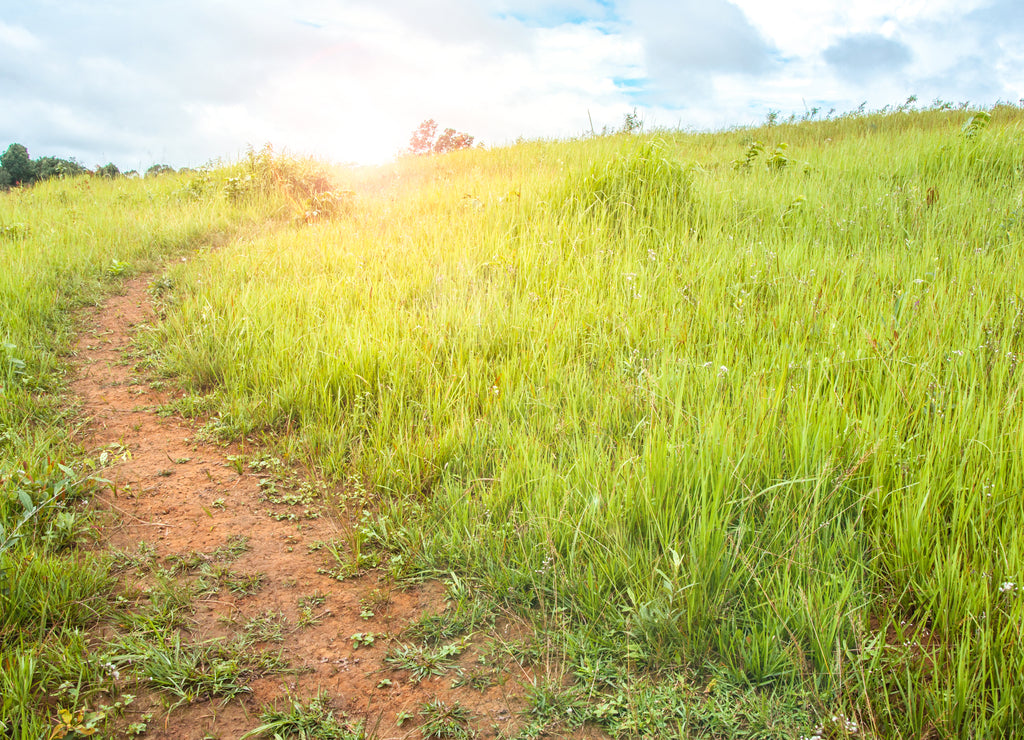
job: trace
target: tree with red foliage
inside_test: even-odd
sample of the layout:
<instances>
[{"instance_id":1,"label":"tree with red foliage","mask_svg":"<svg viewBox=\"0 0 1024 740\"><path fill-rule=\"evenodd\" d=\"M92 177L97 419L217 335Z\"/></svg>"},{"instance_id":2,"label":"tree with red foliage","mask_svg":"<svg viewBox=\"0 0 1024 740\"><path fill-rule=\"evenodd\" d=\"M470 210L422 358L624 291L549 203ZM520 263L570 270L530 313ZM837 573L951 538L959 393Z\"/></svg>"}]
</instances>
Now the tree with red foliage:
<instances>
[{"instance_id":1,"label":"tree with red foliage","mask_svg":"<svg viewBox=\"0 0 1024 740\"><path fill-rule=\"evenodd\" d=\"M408 149L409 153L418 155L427 154L440 154L471 147L475 139L472 135L456 131L452 128L447 128L437 137L437 122L433 119L429 119L422 122L412 135Z\"/></svg>"}]
</instances>

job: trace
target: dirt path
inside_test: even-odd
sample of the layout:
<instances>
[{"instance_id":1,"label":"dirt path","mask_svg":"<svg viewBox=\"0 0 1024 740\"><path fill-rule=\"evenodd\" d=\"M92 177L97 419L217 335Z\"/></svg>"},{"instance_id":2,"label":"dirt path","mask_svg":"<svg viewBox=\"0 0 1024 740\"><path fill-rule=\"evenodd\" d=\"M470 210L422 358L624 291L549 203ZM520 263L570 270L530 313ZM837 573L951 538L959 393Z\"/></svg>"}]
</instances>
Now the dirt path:
<instances>
[{"instance_id":1,"label":"dirt path","mask_svg":"<svg viewBox=\"0 0 1024 740\"><path fill-rule=\"evenodd\" d=\"M455 677L481 676L482 656L506 639L501 633L474 637L446 674L414 683L412 674L383 662L387 650L406 644L400 631L423 615L445 610L445 585L393 586L376 571L341 582L318 571L329 561L320 544L344 539L346 523L334 519L315 502L290 505L274 492L295 483L275 482L259 465L258 451L200 442L196 427L177 416L156 413L175 396L133 369L130 354L132 336L156 320L147 298L147 278L127 282L124 291L87 315L77 347L76 374L72 387L89 422L82 443L90 457L107 465L99 473L116 484L96 501L97 508L111 512L102 530L106 545L127 555L121 588L127 599L147 604L146 590L161 571L191 588L182 639L191 643L249 634L255 648L283 652L291 671L273 672L247 682L251 692L234 699L201 699L167 710L177 699L126 683L123 690L140 696L125 716L126 725L152 712L145 738L235 738L260 724L260 708L273 701L287 710L286 696L306 702L323 692L336 712L364 722L370 738L423 737L423 723L433 716L424 703L437 699L466 708L470 719L464 725L482 737L513 736L523 725L520 681L527 675L515 662L502 665L502 674L452 688ZM356 646L352 634L374 634L373 645Z\"/></svg>"}]
</instances>

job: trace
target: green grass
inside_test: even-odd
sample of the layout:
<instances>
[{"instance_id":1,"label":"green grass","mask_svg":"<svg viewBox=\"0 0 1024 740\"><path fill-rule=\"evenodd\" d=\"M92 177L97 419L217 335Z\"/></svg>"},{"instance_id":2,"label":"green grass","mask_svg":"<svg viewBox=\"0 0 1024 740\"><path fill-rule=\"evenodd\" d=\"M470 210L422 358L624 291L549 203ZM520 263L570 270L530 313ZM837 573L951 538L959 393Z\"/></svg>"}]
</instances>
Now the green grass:
<instances>
[{"instance_id":1,"label":"green grass","mask_svg":"<svg viewBox=\"0 0 1024 740\"><path fill-rule=\"evenodd\" d=\"M330 705L330 698L322 693L306 703L293 699L289 712L267 706L259 716L263 724L241 737L246 738L257 736L280 738L295 738L301 740L362 740L367 736L361 724L347 722L344 714L340 713L336 716Z\"/></svg>"},{"instance_id":2,"label":"green grass","mask_svg":"<svg viewBox=\"0 0 1024 740\"><path fill-rule=\"evenodd\" d=\"M966 111L908 110L708 134L619 135L408 159L375 170L345 170L329 204L294 186L282 209L300 214L297 222L252 231L167 269L154 290L164 319L150 350L166 372L183 377L211 436L264 438L281 461L302 458L355 491L373 510L335 556L346 573L377 564L399 577L450 576L534 622L569 675L537 686L532 720L539 732L569 706L621 736L650 733L702 736L843 733L833 715L879 737L1007 736L1024 722L1021 537L1024 428L1020 360L1024 347L1024 114L1002 105L985 120ZM118 276L274 210L264 190L209 174L140 183L51 183L0 198L0 256L14 267L0 275L2 514L7 532L67 476L42 462L67 447L58 392L73 308L95 298ZM26 698L42 691L28 666L34 653L8 631L2 648ZM277 182L303 182L301 167L253 158ZM54 518L32 519L32 547L40 547ZM49 617L34 612L23 629L38 635ZM22 476L43 482L25 507ZM36 715L26 699L0 716ZM50 540L73 544L73 522ZM161 622L182 616L172 598ZM269 477L267 499L281 498Z\"/></svg>"},{"instance_id":3,"label":"green grass","mask_svg":"<svg viewBox=\"0 0 1024 740\"><path fill-rule=\"evenodd\" d=\"M1000 585L1024 579L1024 558L1016 531L1022 512L1022 388L1024 156L1021 110L1004 105L968 137L966 111L909 111L701 135L616 136L405 160L378 171L344 176L357 197L345 219L236 244L171 271L178 303L159 334L166 368L187 378L197 393L218 389L220 427L233 435L265 434L287 454L304 456L333 476L364 481L377 496L384 548L422 573L458 572L516 609L564 617L556 628L595 656L609 656L634 671L694 671L752 688L812 697L805 708L820 718L842 713L882 736L1004 734L1023 721L1024 691L1014 677L1024 665L1023 601Z\"/></svg>"}]
</instances>

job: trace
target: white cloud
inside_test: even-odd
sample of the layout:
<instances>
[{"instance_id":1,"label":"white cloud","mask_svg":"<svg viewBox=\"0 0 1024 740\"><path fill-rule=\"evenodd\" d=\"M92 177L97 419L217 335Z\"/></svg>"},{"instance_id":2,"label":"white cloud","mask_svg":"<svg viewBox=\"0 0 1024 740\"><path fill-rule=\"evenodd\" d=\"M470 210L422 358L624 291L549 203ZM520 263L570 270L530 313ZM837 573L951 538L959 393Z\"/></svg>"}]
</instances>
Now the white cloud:
<instances>
[{"instance_id":1,"label":"white cloud","mask_svg":"<svg viewBox=\"0 0 1024 740\"><path fill-rule=\"evenodd\" d=\"M263 143L340 160L381 161L405 146L415 125L428 116L495 145L522 136L566 136L620 122L635 105L650 124L708 127L754 123L770 109L801 112L805 107L851 109L865 99L873 107L904 100L907 95L987 102L1024 96L1024 4L1017 0L937 0L887 1L791 0L768 4L757 0L618 0L435 0L226 0L216 3L192 0L156 4L114 0L42 0L10 6L0 24L0 104L16 114L0 118L0 147L18 140L35 156L53 154L135 167L160 160L179 166L237 154Z\"/></svg>"},{"instance_id":2,"label":"white cloud","mask_svg":"<svg viewBox=\"0 0 1024 740\"><path fill-rule=\"evenodd\" d=\"M12 52L18 52L35 51L41 47L41 42L35 35L28 30L22 27L14 25L10 25L0 21L0 48L6 49L8 54Z\"/></svg>"}]
</instances>

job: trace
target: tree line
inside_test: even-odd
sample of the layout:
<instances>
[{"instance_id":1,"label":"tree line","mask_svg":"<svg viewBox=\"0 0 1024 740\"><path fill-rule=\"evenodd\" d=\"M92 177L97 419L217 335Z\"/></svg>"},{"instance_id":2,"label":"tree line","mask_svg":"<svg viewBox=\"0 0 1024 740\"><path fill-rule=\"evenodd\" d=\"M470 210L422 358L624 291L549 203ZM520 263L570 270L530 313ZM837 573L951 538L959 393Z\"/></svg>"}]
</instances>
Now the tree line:
<instances>
[{"instance_id":1,"label":"tree line","mask_svg":"<svg viewBox=\"0 0 1024 740\"><path fill-rule=\"evenodd\" d=\"M92 171L73 158L67 159L49 156L45 156L32 160L25 145L12 143L0 156L0 189L6 190L16 186L26 186L52 178L71 177L81 175L91 175L110 178L138 175L133 169L123 173L115 164L97 165ZM163 164L155 164L146 170L147 177L174 171L173 167Z\"/></svg>"}]
</instances>

